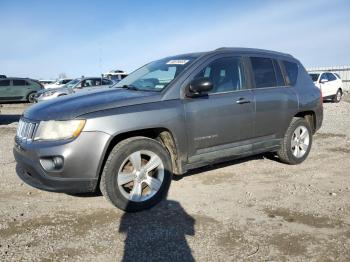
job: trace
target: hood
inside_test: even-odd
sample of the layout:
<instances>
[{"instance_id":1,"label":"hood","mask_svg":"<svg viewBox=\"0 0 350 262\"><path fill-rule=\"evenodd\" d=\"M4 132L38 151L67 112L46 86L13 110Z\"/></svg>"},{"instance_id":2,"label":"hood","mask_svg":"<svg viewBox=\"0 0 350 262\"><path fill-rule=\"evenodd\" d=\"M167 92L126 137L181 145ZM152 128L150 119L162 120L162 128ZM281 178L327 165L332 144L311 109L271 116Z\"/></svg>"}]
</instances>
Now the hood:
<instances>
[{"instance_id":1,"label":"hood","mask_svg":"<svg viewBox=\"0 0 350 262\"><path fill-rule=\"evenodd\" d=\"M69 88L58 87L60 88L45 88L37 92L39 94L40 94L51 91L57 91L57 92L61 91L65 91Z\"/></svg>"},{"instance_id":2,"label":"hood","mask_svg":"<svg viewBox=\"0 0 350 262\"><path fill-rule=\"evenodd\" d=\"M73 119L84 114L109 109L125 106L159 101L161 96L159 92L136 91L117 88L109 88L87 92L83 92L57 98L36 104L30 107L25 111L24 116L29 119L41 121L54 120L66 120Z\"/></svg>"}]
</instances>

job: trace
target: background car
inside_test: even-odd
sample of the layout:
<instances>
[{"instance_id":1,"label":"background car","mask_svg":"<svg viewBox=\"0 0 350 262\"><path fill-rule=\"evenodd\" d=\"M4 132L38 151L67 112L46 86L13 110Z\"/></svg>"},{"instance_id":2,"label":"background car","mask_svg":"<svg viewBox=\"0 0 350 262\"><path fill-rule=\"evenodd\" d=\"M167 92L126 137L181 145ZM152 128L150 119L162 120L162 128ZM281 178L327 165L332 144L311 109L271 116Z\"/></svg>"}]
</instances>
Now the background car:
<instances>
[{"instance_id":1,"label":"background car","mask_svg":"<svg viewBox=\"0 0 350 262\"><path fill-rule=\"evenodd\" d=\"M97 77L90 77L88 78L78 78L71 81L62 87L60 88L51 89L47 89L43 90L36 95L35 97L35 101L38 102L52 99L58 97L71 94L76 92L87 91L103 88L109 87L115 83L111 80L105 78Z\"/></svg>"},{"instance_id":2,"label":"background car","mask_svg":"<svg viewBox=\"0 0 350 262\"><path fill-rule=\"evenodd\" d=\"M0 75L0 79L5 78L6 78L6 75Z\"/></svg>"},{"instance_id":3,"label":"background car","mask_svg":"<svg viewBox=\"0 0 350 262\"><path fill-rule=\"evenodd\" d=\"M65 79L60 79L55 82L56 83L49 84L45 86L45 89L55 88L59 88L64 86L66 84L72 80L73 79L67 78L63 78Z\"/></svg>"},{"instance_id":4,"label":"background car","mask_svg":"<svg viewBox=\"0 0 350 262\"><path fill-rule=\"evenodd\" d=\"M0 101L4 102L4 101L8 102L13 101L22 101L35 102L34 98L37 92L43 89L43 86L37 81L32 79L26 78L5 78L0 80Z\"/></svg>"},{"instance_id":5,"label":"background car","mask_svg":"<svg viewBox=\"0 0 350 262\"><path fill-rule=\"evenodd\" d=\"M314 83L322 92L323 99L332 99L333 102L339 102L341 99L343 92L342 85L342 81L339 75L335 73L329 72L310 72L309 74L312 79Z\"/></svg>"},{"instance_id":6,"label":"background car","mask_svg":"<svg viewBox=\"0 0 350 262\"><path fill-rule=\"evenodd\" d=\"M103 74L103 77L107 78L115 82L116 83L120 81L125 78L128 74L124 71L120 70L114 70L107 72Z\"/></svg>"},{"instance_id":7,"label":"background car","mask_svg":"<svg viewBox=\"0 0 350 262\"><path fill-rule=\"evenodd\" d=\"M42 80L38 80L44 87L48 85L53 84L57 81L56 80L52 80L40 79Z\"/></svg>"}]
</instances>

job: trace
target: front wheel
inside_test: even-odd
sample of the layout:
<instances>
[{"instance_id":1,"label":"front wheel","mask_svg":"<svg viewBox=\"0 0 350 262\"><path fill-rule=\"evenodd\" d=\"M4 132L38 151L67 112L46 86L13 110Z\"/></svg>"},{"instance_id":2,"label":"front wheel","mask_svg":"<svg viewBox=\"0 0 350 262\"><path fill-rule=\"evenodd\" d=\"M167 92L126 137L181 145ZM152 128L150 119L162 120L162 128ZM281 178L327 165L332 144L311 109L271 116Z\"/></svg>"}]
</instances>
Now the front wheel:
<instances>
[{"instance_id":1,"label":"front wheel","mask_svg":"<svg viewBox=\"0 0 350 262\"><path fill-rule=\"evenodd\" d=\"M106 162L101 178L100 185L100 189L103 195L115 206L125 211L132 212L139 211L150 208L162 200L167 194L171 181L171 163L169 154L163 146L155 140L144 137L134 137L125 140L117 144L112 150Z\"/></svg>"},{"instance_id":2,"label":"front wheel","mask_svg":"<svg viewBox=\"0 0 350 262\"><path fill-rule=\"evenodd\" d=\"M339 89L338 89L336 94L333 98L333 102L335 103L339 103L342 97L342 91Z\"/></svg>"},{"instance_id":3,"label":"front wheel","mask_svg":"<svg viewBox=\"0 0 350 262\"><path fill-rule=\"evenodd\" d=\"M293 165L298 164L304 161L307 157L310 151L312 144L312 131L309 123L303 118L298 118L294 117L291 122L287 130L283 140L281 147L277 153L281 161L285 163Z\"/></svg>"}]
</instances>

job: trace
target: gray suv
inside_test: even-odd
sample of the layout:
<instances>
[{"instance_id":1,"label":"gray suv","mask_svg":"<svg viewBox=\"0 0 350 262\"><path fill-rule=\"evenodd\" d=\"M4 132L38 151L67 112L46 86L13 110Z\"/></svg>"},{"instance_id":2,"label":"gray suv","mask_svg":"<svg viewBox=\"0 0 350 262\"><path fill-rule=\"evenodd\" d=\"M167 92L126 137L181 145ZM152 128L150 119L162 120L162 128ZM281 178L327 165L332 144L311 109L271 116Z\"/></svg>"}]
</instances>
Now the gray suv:
<instances>
[{"instance_id":1,"label":"gray suv","mask_svg":"<svg viewBox=\"0 0 350 262\"><path fill-rule=\"evenodd\" d=\"M319 89L315 87L301 63L290 55L271 51L240 48L221 48L214 51L173 56L152 62L135 71L111 88L90 93L75 94L30 107L21 118L15 139L14 154L17 164L17 173L22 180L34 187L50 191L76 193L94 191L99 188L104 196L115 206L126 211L137 211L149 208L157 203L166 195L173 175L181 175L192 169L215 163L265 152L276 152L282 162L289 164L298 164L305 160L311 149L313 134L320 128L323 117L322 99Z\"/></svg>"}]
</instances>

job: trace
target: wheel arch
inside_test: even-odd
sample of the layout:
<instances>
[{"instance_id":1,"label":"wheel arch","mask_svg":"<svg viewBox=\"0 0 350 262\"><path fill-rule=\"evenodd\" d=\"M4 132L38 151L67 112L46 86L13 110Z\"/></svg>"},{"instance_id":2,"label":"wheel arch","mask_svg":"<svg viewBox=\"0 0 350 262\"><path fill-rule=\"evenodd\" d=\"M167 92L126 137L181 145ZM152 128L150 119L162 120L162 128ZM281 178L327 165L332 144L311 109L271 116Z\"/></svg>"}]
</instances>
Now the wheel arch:
<instances>
[{"instance_id":1,"label":"wheel arch","mask_svg":"<svg viewBox=\"0 0 350 262\"><path fill-rule=\"evenodd\" d=\"M111 139L107 142L98 170L98 185L101 178L101 175L107 159L112 149L120 142L128 138L132 137L141 136L153 139L159 142L165 147L169 154L171 158L172 166L172 170L173 174L178 175L183 174L182 170L181 161L179 161L179 153L177 144L172 133L169 129L160 127L161 128L151 128L136 130L129 131L117 134L111 137Z\"/></svg>"},{"instance_id":2,"label":"wheel arch","mask_svg":"<svg viewBox=\"0 0 350 262\"><path fill-rule=\"evenodd\" d=\"M310 125L312 129L313 135L316 131L316 127L317 123L316 114L314 111L310 110L306 111L302 111L297 113L294 117L300 117L305 119Z\"/></svg>"}]
</instances>

